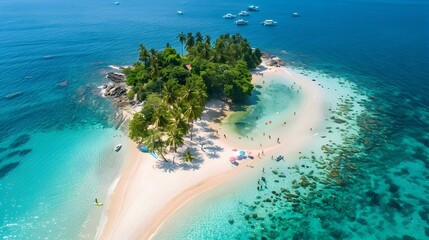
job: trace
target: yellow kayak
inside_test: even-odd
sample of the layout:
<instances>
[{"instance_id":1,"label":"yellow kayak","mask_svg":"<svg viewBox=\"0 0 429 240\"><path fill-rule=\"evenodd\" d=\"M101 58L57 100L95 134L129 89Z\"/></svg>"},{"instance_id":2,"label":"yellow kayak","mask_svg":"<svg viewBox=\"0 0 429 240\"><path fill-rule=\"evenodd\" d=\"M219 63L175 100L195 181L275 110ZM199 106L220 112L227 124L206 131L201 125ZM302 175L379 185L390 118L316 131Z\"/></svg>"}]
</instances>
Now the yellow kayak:
<instances>
[{"instance_id":1,"label":"yellow kayak","mask_svg":"<svg viewBox=\"0 0 429 240\"><path fill-rule=\"evenodd\" d=\"M93 203L97 206L103 206L103 203L99 202L95 203Z\"/></svg>"}]
</instances>

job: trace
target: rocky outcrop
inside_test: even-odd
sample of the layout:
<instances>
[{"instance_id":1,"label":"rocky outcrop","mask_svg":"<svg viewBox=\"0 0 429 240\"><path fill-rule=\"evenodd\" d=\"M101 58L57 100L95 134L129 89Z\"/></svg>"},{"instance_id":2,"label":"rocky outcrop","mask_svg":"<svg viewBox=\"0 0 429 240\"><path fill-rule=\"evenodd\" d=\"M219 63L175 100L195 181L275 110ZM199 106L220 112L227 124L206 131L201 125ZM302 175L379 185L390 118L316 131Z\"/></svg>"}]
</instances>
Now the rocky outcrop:
<instances>
[{"instance_id":1,"label":"rocky outcrop","mask_svg":"<svg viewBox=\"0 0 429 240\"><path fill-rule=\"evenodd\" d=\"M117 97L119 97L127 93L127 89L125 87L121 86L116 86L113 84L107 84L105 88L104 96Z\"/></svg>"},{"instance_id":2,"label":"rocky outcrop","mask_svg":"<svg viewBox=\"0 0 429 240\"><path fill-rule=\"evenodd\" d=\"M283 61L278 57L274 55L272 55L268 53L262 53L262 58L265 59L267 65L270 66L278 66L276 67L284 66L286 65L284 61Z\"/></svg>"},{"instance_id":3,"label":"rocky outcrop","mask_svg":"<svg viewBox=\"0 0 429 240\"><path fill-rule=\"evenodd\" d=\"M125 74L116 72L109 72L108 74L107 72L106 78L107 78L112 81L118 83L125 82Z\"/></svg>"}]
</instances>

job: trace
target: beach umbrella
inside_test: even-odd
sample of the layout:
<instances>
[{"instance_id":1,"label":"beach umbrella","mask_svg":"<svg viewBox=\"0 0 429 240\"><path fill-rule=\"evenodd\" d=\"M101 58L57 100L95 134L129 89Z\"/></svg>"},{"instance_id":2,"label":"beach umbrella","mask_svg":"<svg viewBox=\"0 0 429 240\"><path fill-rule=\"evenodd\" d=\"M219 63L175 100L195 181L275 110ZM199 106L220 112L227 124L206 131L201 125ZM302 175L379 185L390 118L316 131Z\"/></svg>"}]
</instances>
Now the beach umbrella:
<instances>
[{"instance_id":1,"label":"beach umbrella","mask_svg":"<svg viewBox=\"0 0 429 240\"><path fill-rule=\"evenodd\" d=\"M240 153L239 151L240 155L245 155L246 154L245 151L240 151Z\"/></svg>"},{"instance_id":2,"label":"beach umbrella","mask_svg":"<svg viewBox=\"0 0 429 240\"><path fill-rule=\"evenodd\" d=\"M230 158L231 163L232 162L237 160L237 157L233 156L231 157Z\"/></svg>"}]
</instances>

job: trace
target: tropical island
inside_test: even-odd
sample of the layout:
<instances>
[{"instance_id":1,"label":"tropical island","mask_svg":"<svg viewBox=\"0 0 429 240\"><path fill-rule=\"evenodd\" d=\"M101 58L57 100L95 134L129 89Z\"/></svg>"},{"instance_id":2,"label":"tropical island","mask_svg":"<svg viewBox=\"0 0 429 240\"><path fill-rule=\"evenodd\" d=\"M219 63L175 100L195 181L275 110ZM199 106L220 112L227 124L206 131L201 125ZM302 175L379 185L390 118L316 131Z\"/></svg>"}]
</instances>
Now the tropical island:
<instances>
[{"instance_id":1,"label":"tropical island","mask_svg":"<svg viewBox=\"0 0 429 240\"><path fill-rule=\"evenodd\" d=\"M184 136L190 132L192 138L193 121L201 118L206 103L209 98L218 98L226 101L237 102L245 100L250 94L253 89L252 81L252 75L249 68L254 68L261 63L261 51L257 49L252 49L248 41L239 34L231 35L227 34L219 36L212 45L210 36L203 37L199 31L195 35L180 33L177 38L182 44L182 55L178 54L168 43L163 51L152 49L148 50L142 43L139 48L139 61L134 64L132 68L124 69L127 84L133 88L126 94L130 100L136 98L140 101L145 101L143 109L135 114L129 126L131 139L138 143L144 143L149 152L155 151L166 161L164 154L170 151L176 152L178 147L182 146ZM188 150L185 157L186 161L192 161L193 157ZM186 47L187 55L183 54L183 47Z\"/></svg>"},{"instance_id":2,"label":"tropical island","mask_svg":"<svg viewBox=\"0 0 429 240\"><path fill-rule=\"evenodd\" d=\"M319 82L319 76L310 77L304 72L297 72L276 57L252 48L246 39L237 34L220 36L213 44L207 36L179 33L178 38L187 54L179 53L168 44L162 51L149 50L142 44L139 49L139 60L131 67L123 69L129 89L127 95L130 102L143 102L143 108L135 112L129 126L130 143L125 146L127 155L121 173L113 184L109 200L105 205L96 239L149 239L163 233L161 227L167 224L174 214L195 197L220 186L232 190L229 186L245 182L249 179L259 179L253 191L262 192L268 186L259 184L266 181L264 169L272 171L270 164L292 164L303 157L301 152L311 145L318 149L334 140L338 142L340 131L335 134L330 130L335 123L327 120L331 118L332 106L340 106L338 100L345 96L343 91L336 91L343 86ZM230 121L237 112L232 107L241 107L249 97L257 97L257 103L250 108L242 107L253 111L259 108L264 109L258 113L244 113L254 128L249 128L244 135L234 130ZM305 188L311 184L303 177L302 184L294 187ZM226 223L233 224L234 220L226 219Z\"/></svg>"}]
</instances>

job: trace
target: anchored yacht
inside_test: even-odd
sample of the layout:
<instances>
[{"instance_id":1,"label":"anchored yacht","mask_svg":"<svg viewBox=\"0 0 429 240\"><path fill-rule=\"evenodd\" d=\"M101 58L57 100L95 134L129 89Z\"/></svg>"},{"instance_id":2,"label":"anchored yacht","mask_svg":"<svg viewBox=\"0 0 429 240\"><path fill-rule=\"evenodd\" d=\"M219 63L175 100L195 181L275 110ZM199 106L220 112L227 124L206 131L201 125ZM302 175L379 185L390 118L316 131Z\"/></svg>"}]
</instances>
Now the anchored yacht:
<instances>
[{"instance_id":1,"label":"anchored yacht","mask_svg":"<svg viewBox=\"0 0 429 240\"><path fill-rule=\"evenodd\" d=\"M273 26L277 25L277 22L273 20L266 20L261 23L261 24L265 26Z\"/></svg>"}]
</instances>

